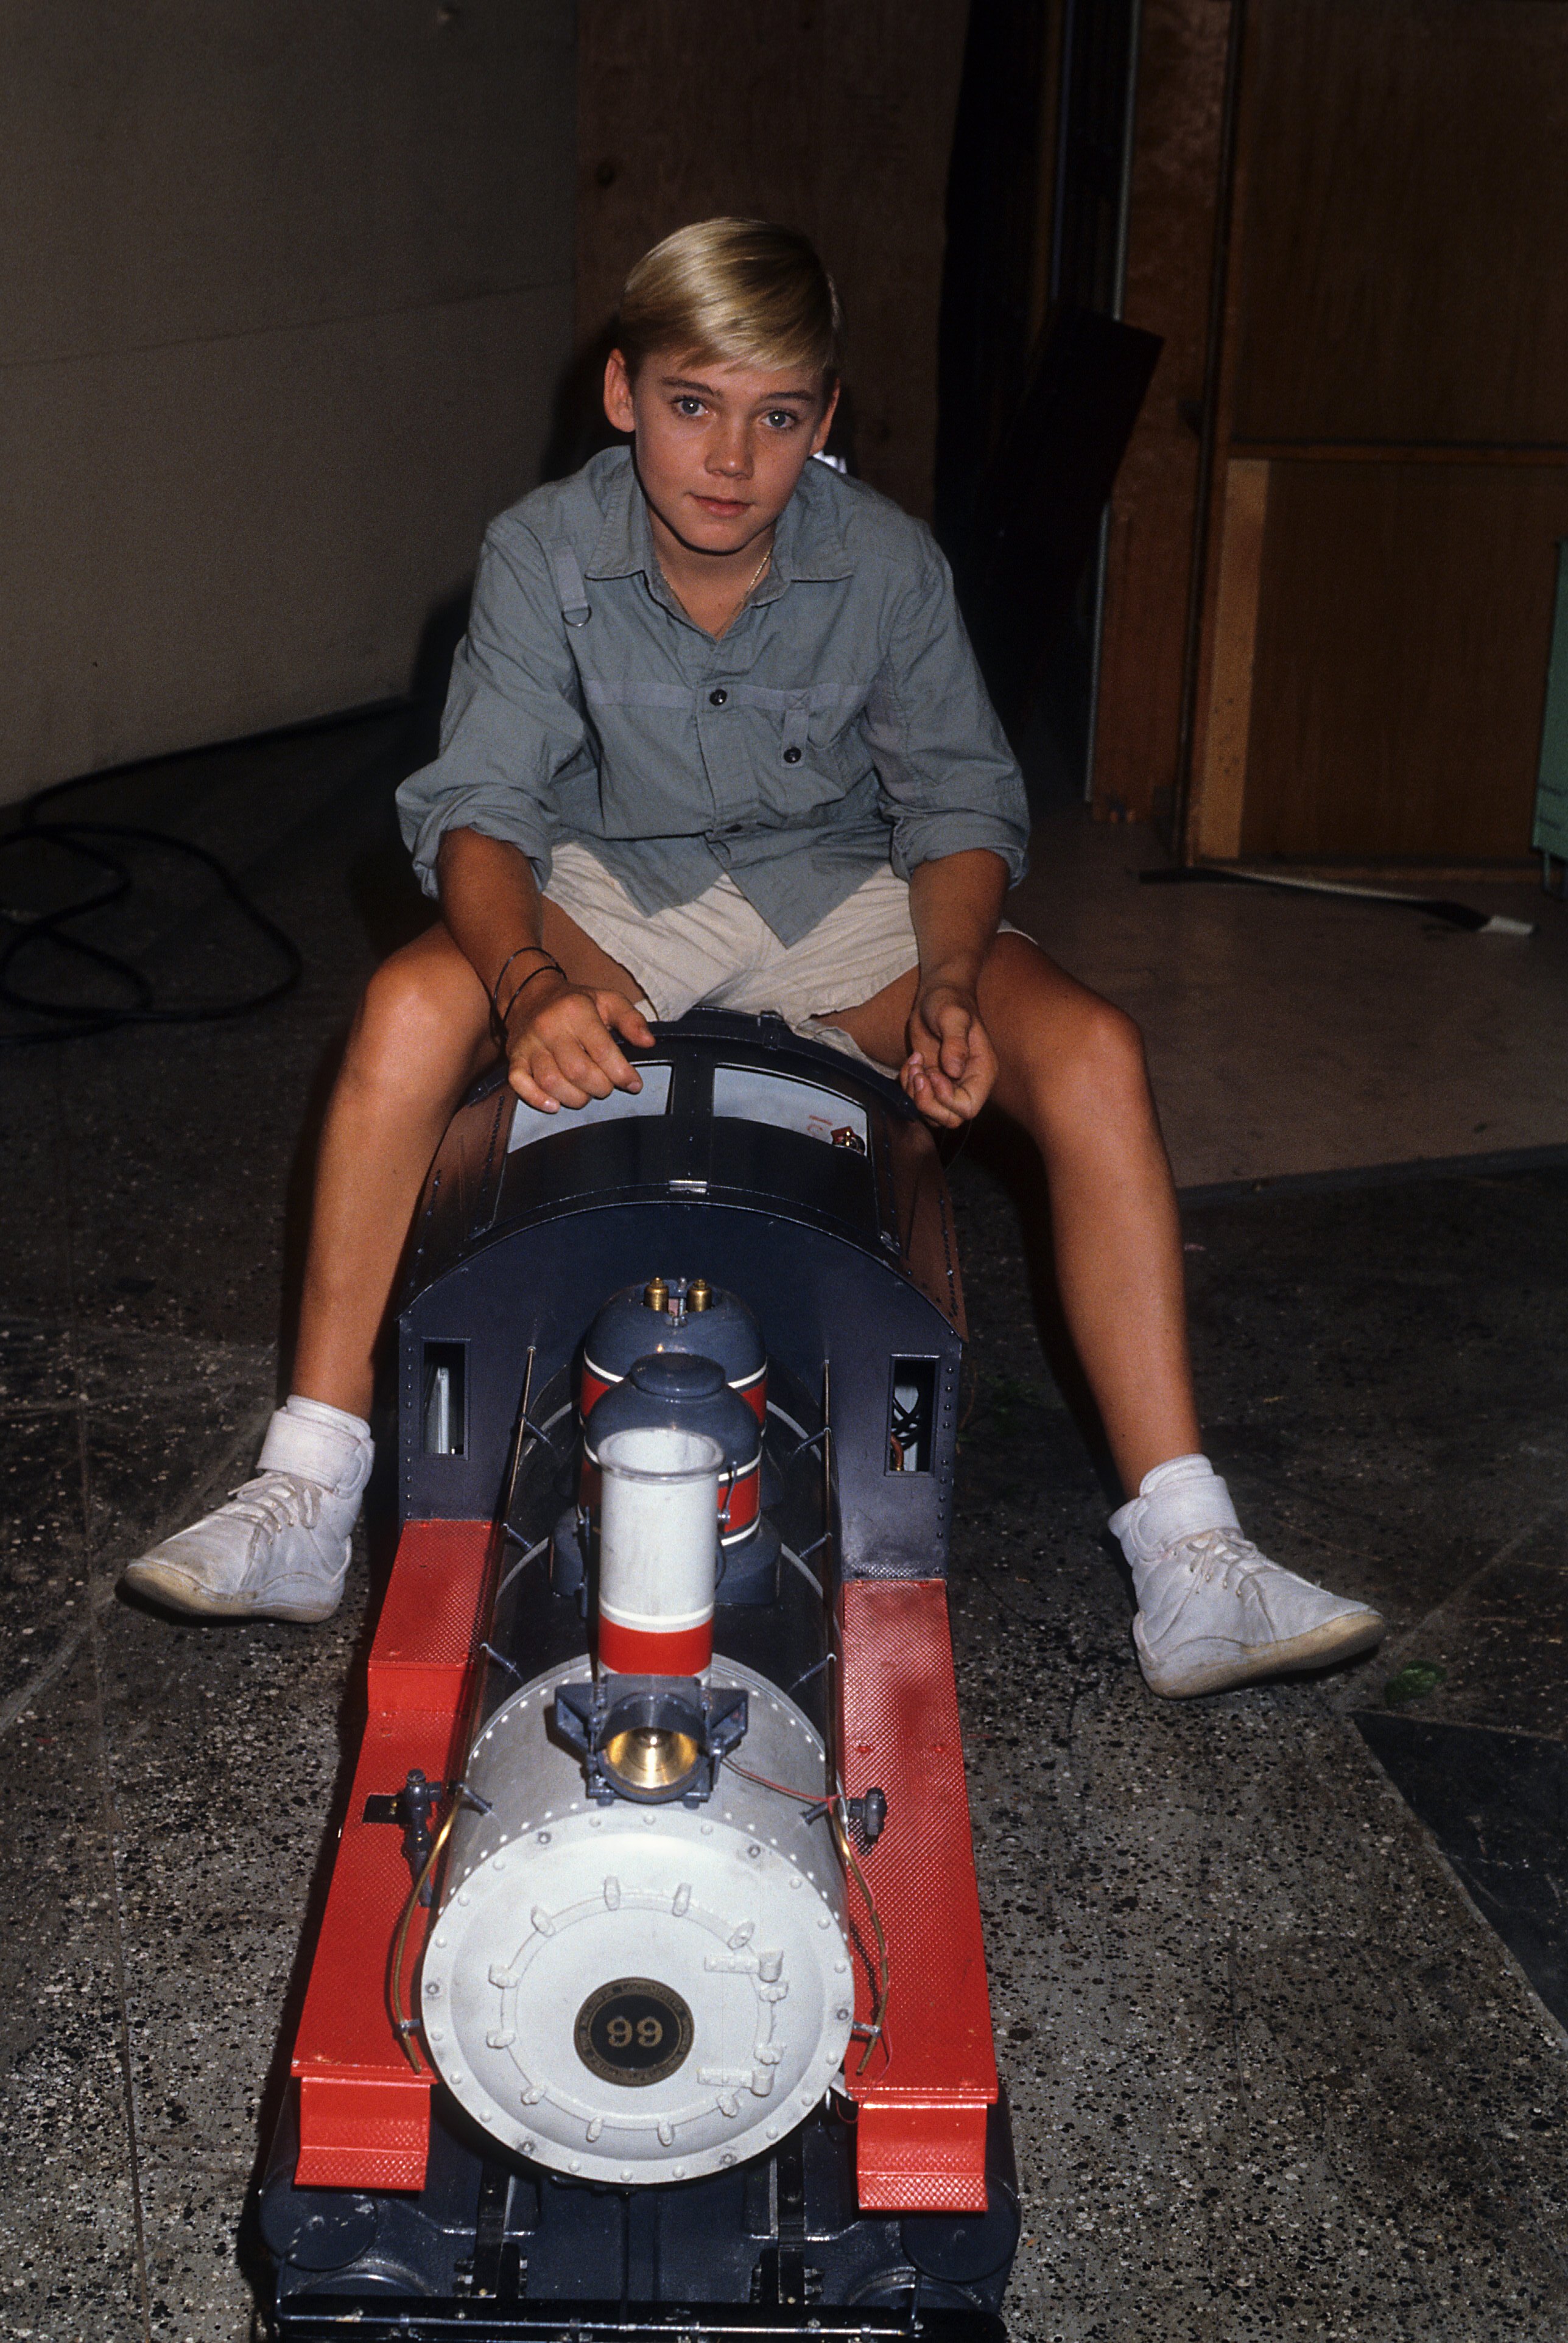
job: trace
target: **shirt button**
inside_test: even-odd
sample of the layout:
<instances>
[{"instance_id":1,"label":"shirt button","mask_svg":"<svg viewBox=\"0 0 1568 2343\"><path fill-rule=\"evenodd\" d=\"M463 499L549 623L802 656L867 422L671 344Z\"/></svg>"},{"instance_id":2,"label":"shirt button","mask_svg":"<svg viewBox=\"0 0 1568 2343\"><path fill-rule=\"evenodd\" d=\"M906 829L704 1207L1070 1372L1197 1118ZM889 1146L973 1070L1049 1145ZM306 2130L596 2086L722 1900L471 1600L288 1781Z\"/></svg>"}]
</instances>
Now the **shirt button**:
<instances>
[{"instance_id":1,"label":"shirt button","mask_svg":"<svg viewBox=\"0 0 1568 2343\"><path fill-rule=\"evenodd\" d=\"M801 759L802 751L799 747L791 746L783 750L783 760L788 764L793 765L799 763Z\"/></svg>"},{"instance_id":2,"label":"shirt button","mask_svg":"<svg viewBox=\"0 0 1568 2343\"><path fill-rule=\"evenodd\" d=\"M716 708L722 708L727 702L729 696L726 689L719 688L709 693L709 704Z\"/></svg>"}]
</instances>

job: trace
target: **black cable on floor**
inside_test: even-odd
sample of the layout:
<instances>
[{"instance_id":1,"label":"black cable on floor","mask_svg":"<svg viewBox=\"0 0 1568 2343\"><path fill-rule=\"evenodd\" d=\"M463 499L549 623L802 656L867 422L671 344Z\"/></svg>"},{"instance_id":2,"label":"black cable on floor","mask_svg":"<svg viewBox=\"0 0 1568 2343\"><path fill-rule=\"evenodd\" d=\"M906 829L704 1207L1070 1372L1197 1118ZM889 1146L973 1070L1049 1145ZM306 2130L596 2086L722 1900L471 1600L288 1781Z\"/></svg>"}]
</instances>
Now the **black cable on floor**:
<instances>
[{"instance_id":1,"label":"black cable on floor","mask_svg":"<svg viewBox=\"0 0 1568 2343\"><path fill-rule=\"evenodd\" d=\"M286 996L304 973L301 953L289 937L246 895L232 873L216 856L189 840L152 828L87 820L40 820L38 809L57 794L102 777L86 776L55 784L26 802L18 827L0 837L0 856L21 846L51 844L102 873L102 881L91 891L54 910L36 913L0 900L0 924L15 931L0 937L0 1003L51 1022L35 1031L0 1033L0 1048L85 1038L131 1025L187 1025L226 1021L248 1014ZM135 963L68 930L70 923L124 900L136 883L126 862L103 840L134 842L191 858L211 874L235 907L275 950L286 972L262 990L224 1001L184 1007L159 1005L151 979ZM46 941L111 974L132 994L129 1005L95 1007L27 992L12 979L13 966L28 950Z\"/></svg>"}]
</instances>

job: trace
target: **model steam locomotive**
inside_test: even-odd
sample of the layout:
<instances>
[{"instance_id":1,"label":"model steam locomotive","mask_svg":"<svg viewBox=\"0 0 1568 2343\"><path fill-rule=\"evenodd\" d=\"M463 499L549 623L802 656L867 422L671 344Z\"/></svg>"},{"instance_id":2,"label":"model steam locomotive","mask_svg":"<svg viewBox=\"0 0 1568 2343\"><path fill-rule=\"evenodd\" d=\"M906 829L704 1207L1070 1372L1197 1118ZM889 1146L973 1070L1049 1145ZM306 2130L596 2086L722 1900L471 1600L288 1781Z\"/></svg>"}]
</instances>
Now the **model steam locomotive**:
<instances>
[{"instance_id":1,"label":"model steam locomotive","mask_svg":"<svg viewBox=\"0 0 1568 2343\"><path fill-rule=\"evenodd\" d=\"M1019 2229L1010 2139L994 2062L944 1589L964 1320L949 1206L933 1141L893 1083L769 1020L693 1014L638 1057L642 1088L549 1119L488 1080L454 1118L421 1200L398 1331L399 1543L367 1667L367 1719L258 2210L274 2271L269 2320L281 2339L924 2333L993 2338Z\"/></svg>"}]
</instances>

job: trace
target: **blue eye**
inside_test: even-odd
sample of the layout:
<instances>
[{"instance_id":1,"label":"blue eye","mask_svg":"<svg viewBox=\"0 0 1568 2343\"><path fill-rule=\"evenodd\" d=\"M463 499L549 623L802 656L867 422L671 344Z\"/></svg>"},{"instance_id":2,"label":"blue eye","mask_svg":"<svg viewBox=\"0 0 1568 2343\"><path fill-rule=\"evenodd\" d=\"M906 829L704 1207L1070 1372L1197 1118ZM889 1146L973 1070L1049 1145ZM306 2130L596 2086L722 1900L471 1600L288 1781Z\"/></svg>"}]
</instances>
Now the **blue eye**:
<instances>
[{"instance_id":1,"label":"blue eye","mask_svg":"<svg viewBox=\"0 0 1568 2343\"><path fill-rule=\"evenodd\" d=\"M769 425L780 429L787 430L796 427L799 419L793 411L781 409L769 412L766 418Z\"/></svg>"},{"instance_id":2,"label":"blue eye","mask_svg":"<svg viewBox=\"0 0 1568 2343\"><path fill-rule=\"evenodd\" d=\"M702 411L702 401L694 396L684 395L677 397L674 403L677 412L684 417L690 417L699 415Z\"/></svg>"}]
</instances>

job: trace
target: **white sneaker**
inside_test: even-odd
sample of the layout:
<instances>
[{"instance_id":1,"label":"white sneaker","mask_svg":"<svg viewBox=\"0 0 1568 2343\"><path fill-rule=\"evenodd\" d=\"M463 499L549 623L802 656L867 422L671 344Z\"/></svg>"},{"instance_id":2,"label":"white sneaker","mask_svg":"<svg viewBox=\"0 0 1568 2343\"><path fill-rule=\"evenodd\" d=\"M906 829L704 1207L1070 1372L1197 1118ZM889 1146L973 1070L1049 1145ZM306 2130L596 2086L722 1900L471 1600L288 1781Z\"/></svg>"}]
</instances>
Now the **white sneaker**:
<instances>
[{"instance_id":1,"label":"white sneaker","mask_svg":"<svg viewBox=\"0 0 1568 2343\"><path fill-rule=\"evenodd\" d=\"M1382 1617L1369 1607L1316 1586L1271 1562L1242 1534L1225 1484L1202 1456L1171 1459L1145 1476L1138 1495L1111 1517L1111 1526L1129 1561L1140 1605L1131 1631L1143 1676L1155 1693L1173 1699L1216 1692L1281 1673L1325 1666L1373 1648L1386 1632Z\"/></svg>"},{"instance_id":2,"label":"white sneaker","mask_svg":"<svg viewBox=\"0 0 1568 2343\"><path fill-rule=\"evenodd\" d=\"M126 1569L123 1582L134 1590L176 1610L208 1616L265 1616L301 1622L317 1622L330 1616L339 1604L349 1555L349 1541L374 1460L368 1424L325 1403L293 1395L273 1417L258 1461L258 1473L216 1511L157 1545Z\"/></svg>"}]
</instances>

